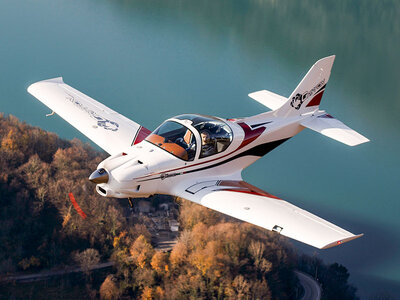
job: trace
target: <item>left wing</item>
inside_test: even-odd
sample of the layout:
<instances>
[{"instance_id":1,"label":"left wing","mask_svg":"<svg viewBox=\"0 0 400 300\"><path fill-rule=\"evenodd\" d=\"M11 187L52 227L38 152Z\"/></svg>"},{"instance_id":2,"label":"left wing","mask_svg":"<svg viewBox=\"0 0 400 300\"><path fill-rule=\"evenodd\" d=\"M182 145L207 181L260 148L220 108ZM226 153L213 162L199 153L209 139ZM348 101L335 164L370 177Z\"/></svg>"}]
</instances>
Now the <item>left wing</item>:
<instances>
[{"instance_id":1,"label":"left wing","mask_svg":"<svg viewBox=\"0 0 400 300\"><path fill-rule=\"evenodd\" d=\"M210 181L194 184L181 191L178 196L195 202L209 208L242 220L276 232L320 249L326 249L352 240L362 236L364 234L355 235L323 219L274 196L251 185L243 181L221 180L223 181Z\"/></svg>"},{"instance_id":2,"label":"left wing","mask_svg":"<svg viewBox=\"0 0 400 300\"><path fill-rule=\"evenodd\" d=\"M123 149L144 139L150 132L149 130L84 94L63 82L63 78L59 77L34 83L28 87L28 92L34 96L43 103L99 146L107 152L112 155L123 151Z\"/></svg>"}]
</instances>

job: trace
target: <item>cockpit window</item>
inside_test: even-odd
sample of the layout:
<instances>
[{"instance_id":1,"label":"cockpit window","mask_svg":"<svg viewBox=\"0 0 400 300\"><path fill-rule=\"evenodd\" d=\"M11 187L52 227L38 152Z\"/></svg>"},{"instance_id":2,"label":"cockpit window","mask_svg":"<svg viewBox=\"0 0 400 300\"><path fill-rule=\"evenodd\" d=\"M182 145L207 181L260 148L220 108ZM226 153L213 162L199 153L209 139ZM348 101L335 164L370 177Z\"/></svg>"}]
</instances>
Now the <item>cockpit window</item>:
<instances>
[{"instance_id":1,"label":"cockpit window","mask_svg":"<svg viewBox=\"0 0 400 300\"><path fill-rule=\"evenodd\" d=\"M194 159L196 151L196 140L191 130L184 126L178 123L171 121L167 121L160 126L152 133L145 139L155 145L167 151L177 157L182 159L186 161L190 161Z\"/></svg>"},{"instance_id":2,"label":"cockpit window","mask_svg":"<svg viewBox=\"0 0 400 300\"><path fill-rule=\"evenodd\" d=\"M200 158L206 157L222 152L228 148L232 141L233 136L231 128L225 123L219 119L214 117L207 116L201 115L187 114L175 117L176 119L185 120L189 120L193 123L190 124L197 129L201 137L201 147Z\"/></svg>"}]
</instances>

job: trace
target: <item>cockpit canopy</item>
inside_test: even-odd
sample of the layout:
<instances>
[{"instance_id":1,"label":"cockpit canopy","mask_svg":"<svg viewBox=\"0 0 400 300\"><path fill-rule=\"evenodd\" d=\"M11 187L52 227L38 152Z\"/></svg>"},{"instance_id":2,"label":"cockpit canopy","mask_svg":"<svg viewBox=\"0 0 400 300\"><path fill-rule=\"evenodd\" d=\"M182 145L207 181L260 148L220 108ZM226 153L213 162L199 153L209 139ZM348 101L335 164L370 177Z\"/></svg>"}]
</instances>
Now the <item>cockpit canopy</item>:
<instances>
[{"instance_id":1,"label":"cockpit canopy","mask_svg":"<svg viewBox=\"0 0 400 300\"><path fill-rule=\"evenodd\" d=\"M187 120L187 127L179 123L172 120L169 120L160 125L155 131L146 138L146 140L153 144L186 161L192 161L195 157L197 144L195 136L189 127L194 127L199 133L201 140L201 145L200 158L207 157L222 152L227 149L232 141L233 136L231 128L224 122L217 118L202 115L186 114L172 118L179 120Z\"/></svg>"},{"instance_id":2,"label":"cockpit canopy","mask_svg":"<svg viewBox=\"0 0 400 300\"><path fill-rule=\"evenodd\" d=\"M190 161L194 159L196 151L196 140L191 130L179 123L172 121L167 121L162 124L152 133L145 139L153 144L186 161Z\"/></svg>"},{"instance_id":3,"label":"cockpit canopy","mask_svg":"<svg viewBox=\"0 0 400 300\"><path fill-rule=\"evenodd\" d=\"M201 137L201 143L202 145L200 154L200 158L206 157L222 152L227 149L232 141L233 136L231 128L224 122L217 118L209 116L192 114L183 114L185 115L180 115L174 118L181 120L188 120L192 122L191 124L199 133Z\"/></svg>"}]
</instances>

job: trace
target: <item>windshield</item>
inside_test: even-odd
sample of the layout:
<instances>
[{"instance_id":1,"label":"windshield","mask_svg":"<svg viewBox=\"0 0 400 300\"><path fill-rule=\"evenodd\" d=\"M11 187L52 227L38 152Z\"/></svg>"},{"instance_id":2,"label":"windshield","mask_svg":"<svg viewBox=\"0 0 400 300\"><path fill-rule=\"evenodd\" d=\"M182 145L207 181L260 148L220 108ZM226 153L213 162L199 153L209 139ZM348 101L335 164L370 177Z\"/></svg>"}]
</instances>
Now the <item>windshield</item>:
<instances>
[{"instance_id":1,"label":"windshield","mask_svg":"<svg viewBox=\"0 0 400 300\"><path fill-rule=\"evenodd\" d=\"M228 148L232 141L233 136L231 128L225 123L219 119L214 117L209 116L189 114L186 114L175 117L176 119L185 120L189 120L193 123L191 125L197 129L201 137L201 147L200 158L206 157L222 152Z\"/></svg>"},{"instance_id":2,"label":"windshield","mask_svg":"<svg viewBox=\"0 0 400 300\"><path fill-rule=\"evenodd\" d=\"M152 133L145 140L167 151L177 157L182 159L186 161L190 161L194 159L196 151L196 140L192 132L186 127L178 123L171 121L167 121L161 125Z\"/></svg>"}]
</instances>

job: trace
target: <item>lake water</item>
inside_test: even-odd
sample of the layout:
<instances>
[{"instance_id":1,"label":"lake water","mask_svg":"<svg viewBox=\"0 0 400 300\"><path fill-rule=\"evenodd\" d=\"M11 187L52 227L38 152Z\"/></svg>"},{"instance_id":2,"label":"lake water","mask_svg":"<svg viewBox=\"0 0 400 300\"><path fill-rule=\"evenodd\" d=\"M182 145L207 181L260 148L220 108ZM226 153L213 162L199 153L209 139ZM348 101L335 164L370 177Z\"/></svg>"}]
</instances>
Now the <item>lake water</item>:
<instances>
[{"instance_id":1,"label":"lake water","mask_svg":"<svg viewBox=\"0 0 400 300\"><path fill-rule=\"evenodd\" d=\"M321 107L370 139L371 143L350 147L306 130L243 172L245 180L317 214L355 233L366 233L363 238L330 250L316 251L312 248L295 243L301 250L330 262L336 261L343 264L350 270L351 280L359 289L359 294L365 299L381 290L400 296L400 189L399 185L400 121L400 3L396 1L353 1L335 0L325 1L223 0L217 1L167 0L71 0L67 1L33 0L0 0L0 111L12 114L29 123L54 132L65 138L85 138L58 117L44 118L49 110L25 92L28 85L36 81L63 75L66 82L148 128L153 129L166 118L183 113L199 113L228 117L247 116L263 112L266 108L246 96L250 92L265 89L288 96L316 59L333 54L337 55L332 74L322 101Z\"/></svg>"}]
</instances>

